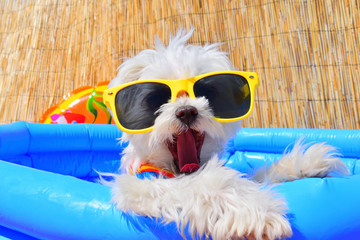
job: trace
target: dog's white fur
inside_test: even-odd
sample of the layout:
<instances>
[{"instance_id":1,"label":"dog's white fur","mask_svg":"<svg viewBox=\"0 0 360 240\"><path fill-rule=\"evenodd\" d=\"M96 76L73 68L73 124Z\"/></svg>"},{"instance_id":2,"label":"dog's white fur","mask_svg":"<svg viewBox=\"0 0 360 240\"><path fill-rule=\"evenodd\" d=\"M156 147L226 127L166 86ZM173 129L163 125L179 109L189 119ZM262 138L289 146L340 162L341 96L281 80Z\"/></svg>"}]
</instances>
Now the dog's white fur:
<instances>
[{"instance_id":1,"label":"dog's white fur","mask_svg":"<svg viewBox=\"0 0 360 240\"><path fill-rule=\"evenodd\" d=\"M185 96L178 98L175 102L165 104L161 107L152 132L137 134L123 133L123 141L129 141L129 145L124 151L121 166L123 174L117 175L111 184L113 195L112 201L119 210L151 217L161 218L166 222L176 222L182 232L186 225L193 235L206 235L216 239L244 238L263 239L273 239L291 236L292 230L286 216L287 203L274 193L271 189L260 182L273 183L309 177L323 177L334 171L347 173L347 167L332 153L336 149L324 144L316 144L307 149L298 141L291 152L287 153L278 161L268 168L261 169L253 176L257 182L248 180L244 175L232 169L223 166L223 162L218 159L218 154L222 152L226 143L240 128L240 122L220 123L211 118L212 112L205 98L192 99ZM120 67L118 74L109 84L109 88L131 81L142 79L180 79L220 70L235 70L226 54L218 50L219 44L200 46L186 44L187 40L191 37L193 30L187 32L180 30L177 35L171 37L168 46L164 46L157 38L154 50L144 50L134 57L126 60ZM188 128L175 117L176 108L187 105L195 106L199 114L191 128L206 134L201 153L201 169L189 175L179 174L166 143L172 136ZM158 167L177 173L175 178L169 179L162 178L140 179L129 173L131 167L134 172L138 165L146 161Z\"/></svg>"}]
</instances>

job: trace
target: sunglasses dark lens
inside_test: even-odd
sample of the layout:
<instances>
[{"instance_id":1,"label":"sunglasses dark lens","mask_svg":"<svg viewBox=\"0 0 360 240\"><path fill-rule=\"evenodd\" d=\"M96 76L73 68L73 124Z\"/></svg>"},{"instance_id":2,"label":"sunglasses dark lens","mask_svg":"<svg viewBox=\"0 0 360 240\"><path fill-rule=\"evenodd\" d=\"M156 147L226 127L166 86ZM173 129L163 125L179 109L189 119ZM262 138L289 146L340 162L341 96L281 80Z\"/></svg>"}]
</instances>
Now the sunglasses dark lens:
<instances>
[{"instance_id":1,"label":"sunglasses dark lens","mask_svg":"<svg viewBox=\"0 0 360 240\"><path fill-rule=\"evenodd\" d=\"M194 87L194 93L196 97L205 97L209 102L211 108L212 108L215 117L224 119L241 117L248 113L250 109L251 99L250 92L250 88L247 80L243 77L238 75L232 74L219 74L206 77L195 82Z\"/></svg>"},{"instance_id":2,"label":"sunglasses dark lens","mask_svg":"<svg viewBox=\"0 0 360 240\"><path fill-rule=\"evenodd\" d=\"M138 130L147 128L153 126L156 116L155 112L160 108L160 106L166 103L170 100L171 96L171 92L170 88L166 85L159 83L140 83L131 85L119 91L116 96L115 101L116 111L118 119L121 125L126 128L132 130Z\"/></svg>"}]
</instances>

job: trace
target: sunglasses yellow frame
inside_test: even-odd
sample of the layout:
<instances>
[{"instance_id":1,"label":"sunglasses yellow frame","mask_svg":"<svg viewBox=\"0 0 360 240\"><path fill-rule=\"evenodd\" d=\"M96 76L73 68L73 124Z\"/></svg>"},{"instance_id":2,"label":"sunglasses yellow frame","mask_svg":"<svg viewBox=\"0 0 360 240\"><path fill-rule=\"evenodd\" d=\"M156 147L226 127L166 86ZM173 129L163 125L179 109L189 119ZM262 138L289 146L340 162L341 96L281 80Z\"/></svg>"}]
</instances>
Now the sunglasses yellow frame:
<instances>
[{"instance_id":1,"label":"sunglasses yellow frame","mask_svg":"<svg viewBox=\"0 0 360 240\"><path fill-rule=\"evenodd\" d=\"M255 89L258 87L259 83L258 75L254 72L232 71L216 71L208 73L185 79L170 80L156 79L151 79L139 80L127 83L111 88L105 90L103 96L103 100L106 106L109 107L112 112L114 121L119 128L123 131L129 133L142 133L152 131L153 126L147 128L141 129L128 129L121 125L118 119L115 103L116 96L119 91L129 86L134 85L140 83L150 83L148 82L161 83L167 85L171 90L171 98L169 102L175 102L176 98L185 91L190 98L196 98L193 89L194 83L203 78L215 75L224 74L231 74L238 75L243 77L247 80L250 90L250 96L255 96L254 95ZM235 118L219 118L213 117L216 121L221 122L228 122L237 121L245 118L250 115L253 109L254 103L254 99L255 98L251 97L251 101L249 111L245 115Z\"/></svg>"}]
</instances>

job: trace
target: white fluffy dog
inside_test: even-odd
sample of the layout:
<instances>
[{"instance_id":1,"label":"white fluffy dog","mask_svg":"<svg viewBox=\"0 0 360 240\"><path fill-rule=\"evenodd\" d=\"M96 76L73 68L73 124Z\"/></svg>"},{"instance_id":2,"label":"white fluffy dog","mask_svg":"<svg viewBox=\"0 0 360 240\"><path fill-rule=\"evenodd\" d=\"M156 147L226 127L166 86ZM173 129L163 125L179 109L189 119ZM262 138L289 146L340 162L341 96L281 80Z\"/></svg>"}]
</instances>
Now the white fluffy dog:
<instances>
[{"instance_id":1,"label":"white fluffy dog","mask_svg":"<svg viewBox=\"0 0 360 240\"><path fill-rule=\"evenodd\" d=\"M115 176L115 180L111 183L113 196L112 200L117 208L125 212L131 212L145 216L160 218L167 222L175 222L181 232L187 226L192 235L208 236L214 239L274 239L292 236L292 230L286 215L287 203L264 184L287 181L308 177L323 177L334 171L347 173L347 168L334 154L334 148L324 144L315 144L306 149L298 141L293 149L270 167L257 172L252 180L247 179L244 174L224 166L224 162L218 159L227 141L241 128L240 121L228 122L218 122L213 117L213 111L205 97L191 98L187 92L181 92L174 101L161 105L157 112L152 131L140 133L124 132L122 141L130 141L123 154L121 165L122 174ZM167 79L172 80L188 78L210 72L235 70L226 54L218 50L219 44L200 46L186 44L193 31L187 32L181 31L171 37L167 47L157 39L154 50L144 50L134 57L126 60L120 67L118 74L109 85L109 89L133 81L147 79ZM164 169L159 172L175 176L171 178L164 174L159 176L140 179L135 175L143 165ZM199 163L182 164L179 159L179 152L185 153L185 159L189 155L197 155ZM142 115L147 113L138 113L133 121L144 121Z\"/></svg>"}]
</instances>

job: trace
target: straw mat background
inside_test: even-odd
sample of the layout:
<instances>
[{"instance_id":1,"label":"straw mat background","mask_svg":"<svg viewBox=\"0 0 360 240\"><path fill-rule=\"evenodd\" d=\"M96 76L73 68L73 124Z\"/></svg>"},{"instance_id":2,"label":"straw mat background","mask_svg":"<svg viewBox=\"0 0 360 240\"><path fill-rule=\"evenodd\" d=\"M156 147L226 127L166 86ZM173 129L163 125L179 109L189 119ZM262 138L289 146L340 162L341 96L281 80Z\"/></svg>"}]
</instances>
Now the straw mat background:
<instances>
[{"instance_id":1,"label":"straw mat background","mask_svg":"<svg viewBox=\"0 0 360 240\"><path fill-rule=\"evenodd\" d=\"M96 0L56 1L43 0L33 1L18 1L0 0L0 123L7 123L19 120L37 122L45 110L56 103L66 94L79 87L87 85L94 86L99 82L112 79L116 74L116 70L125 57L130 57L145 48L152 47L155 33L166 42L170 31L174 32L181 26L186 28L195 27L196 31L191 39L191 43L198 44L217 42L223 42L222 50L229 52L230 58L240 70L256 71L259 75L261 84L256 93L256 103L254 112L249 118L243 121L243 126L250 127L360 128L360 90L360 3L356 0L238 0L217 1L185 0L140 0L100 1Z\"/></svg>"}]
</instances>

